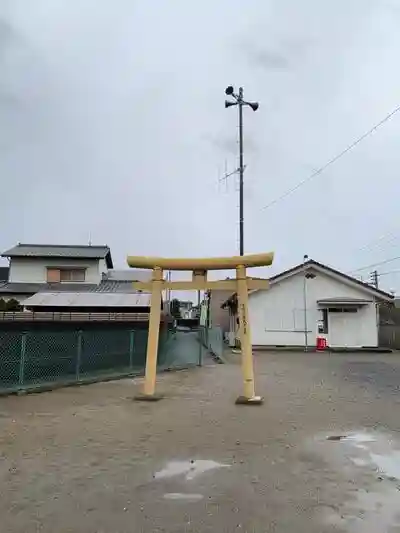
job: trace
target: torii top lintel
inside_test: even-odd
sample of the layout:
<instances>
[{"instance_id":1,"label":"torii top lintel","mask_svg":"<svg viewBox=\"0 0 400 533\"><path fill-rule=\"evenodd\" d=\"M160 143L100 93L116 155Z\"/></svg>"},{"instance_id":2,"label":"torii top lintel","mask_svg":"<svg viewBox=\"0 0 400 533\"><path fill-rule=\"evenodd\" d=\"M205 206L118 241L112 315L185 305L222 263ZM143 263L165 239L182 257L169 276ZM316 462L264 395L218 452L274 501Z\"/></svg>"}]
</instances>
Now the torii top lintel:
<instances>
[{"instance_id":1,"label":"torii top lintel","mask_svg":"<svg viewBox=\"0 0 400 533\"><path fill-rule=\"evenodd\" d=\"M240 256L205 258L169 258L157 257L135 256L128 256L127 261L128 265L133 268L139 268L150 269L159 268L163 270L186 271L191 271L201 270L205 271L212 270L222 270L235 269L239 266L248 267L254 267L269 266L273 263L274 252L267 252L269 253L252 254Z\"/></svg>"}]
</instances>

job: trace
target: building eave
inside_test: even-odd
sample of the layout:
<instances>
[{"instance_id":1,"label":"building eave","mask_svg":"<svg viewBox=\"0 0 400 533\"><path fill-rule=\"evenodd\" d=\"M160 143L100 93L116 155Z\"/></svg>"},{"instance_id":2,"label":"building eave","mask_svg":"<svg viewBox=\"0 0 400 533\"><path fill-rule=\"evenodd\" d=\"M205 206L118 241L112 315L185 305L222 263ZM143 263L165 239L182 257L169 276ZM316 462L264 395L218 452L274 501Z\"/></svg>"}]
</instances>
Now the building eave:
<instances>
[{"instance_id":1,"label":"building eave","mask_svg":"<svg viewBox=\"0 0 400 533\"><path fill-rule=\"evenodd\" d=\"M318 272L327 274L328 276L337 278L345 283L356 287L381 302L394 302L394 296L391 294L376 288L352 277L333 268L313 260L309 260L304 263L299 264L276 275L269 278L270 286L278 283L301 272L306 272L307 270L314 269ZM233 293L226 301L221 304L221 308L225 308L234 305L236 298L236 293ZM261 289L256 289L249 292L249 296L259 291Z\"/></svg>"},{"instance_id":2,"label":"building eave","mask_svg":"<svg viewBox=\"0 0 400 533\"><path fill-rule=\"evenodd\" d=\"M353 285L380 300L393 302L394 296L391 294L367 284L349 275L339 271L331 267L313 260L309 260L304 263L301 263L270 278L270 284L272 285L288 277L295 275L300 272L309 270L310 268L314 268L315 270L340 279L348 284Z\"/></svg>"}]
</instances>

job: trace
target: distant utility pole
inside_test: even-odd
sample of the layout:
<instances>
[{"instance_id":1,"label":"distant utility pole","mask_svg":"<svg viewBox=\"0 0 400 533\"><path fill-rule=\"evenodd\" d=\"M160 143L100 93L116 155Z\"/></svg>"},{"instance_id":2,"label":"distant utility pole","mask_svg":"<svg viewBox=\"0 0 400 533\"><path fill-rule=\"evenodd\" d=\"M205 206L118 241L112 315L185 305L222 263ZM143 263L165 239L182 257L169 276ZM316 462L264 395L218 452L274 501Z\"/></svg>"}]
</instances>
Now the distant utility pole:
<instances>
[{"instance_id":1,"label":"distant utility pole","mask_svg":"<svg viewBox=\"0 0 400 533\"><path fill-rule=\"evenodd\" d=\"M377 290L379 285L378 276L379 278L378 272L377 270L373 270L375 271L371 272L371 283Z\"/></svg>"},{"instance_id":2,"label":"distant utility pole","mask_svg":"<svg viewBox=\"0 0 400 533\"><path fill-rule=\"evenodd\" d=\"M233 86L228 86L225 90L225 94L232 97L234 101L225 100L225 108L233 106L238 106L239 110L239 175L240 179L239 184L239 221L240 243L240 256L244 255L244 213L243 202L244 198L243 183L244 168L243 145L243 106L250 106L255 112L258 108L260 103L254 102L249 102L244 100L242 87L239 88L239 92L236 94Z\"/></svg>"},{"instance_id":3,"label":"distant utility pole","mask_svg":"<svg viewBox=\"0 0 400 533\"><path fill-rule=\"evenodd\" d=\"M304 317L304 348L307 353L308 349L308 330L307 309L307 275L305 267L305 265L308 260L309 259L307 254L305 254L303 258L303 295Z\"/></svg>"}]
</instances>

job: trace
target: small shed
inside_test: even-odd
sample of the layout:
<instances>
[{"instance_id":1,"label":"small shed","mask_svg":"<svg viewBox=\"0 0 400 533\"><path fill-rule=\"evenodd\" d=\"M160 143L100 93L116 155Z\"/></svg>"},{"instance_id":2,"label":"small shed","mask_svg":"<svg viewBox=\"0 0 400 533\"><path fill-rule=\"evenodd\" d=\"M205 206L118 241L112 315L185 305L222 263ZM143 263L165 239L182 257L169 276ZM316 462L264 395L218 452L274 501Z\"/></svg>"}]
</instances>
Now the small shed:
<instances>
[{"instance_id":1,"label":"small shed","mask_svg":"<svg viewBox=\"0 0 400 533\"><path fill-rule=\"evenodd\" d=\"M314 260L309 260L270 278L270 289L252 291L249 295L249 316L253 346L294 346L315 345L317 336L324 337L330 347L345 348L378 347L379 315L379 304L393 301L392 295ZM238 338L238 322L236 314L236 298L234 294L222 305L230 311L231 335Z\"/></svg>"}]
</instances>

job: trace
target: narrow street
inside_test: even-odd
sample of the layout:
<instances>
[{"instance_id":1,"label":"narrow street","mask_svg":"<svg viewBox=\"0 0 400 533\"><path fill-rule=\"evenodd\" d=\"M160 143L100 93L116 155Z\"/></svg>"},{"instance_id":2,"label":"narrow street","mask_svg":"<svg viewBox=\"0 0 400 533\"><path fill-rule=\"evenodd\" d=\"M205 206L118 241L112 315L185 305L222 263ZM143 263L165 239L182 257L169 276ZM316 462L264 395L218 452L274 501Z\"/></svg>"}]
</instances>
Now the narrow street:
<instances>
[{"instance_id":1,"label":"narrow street","mask_svg":"<svg viewBox=\"0 0 400 533\"><path fill-rule=\"evenodd\" d=\"M216 366L210 361L202 368L160 375L158 388L166 397L159 403L135 403L132 399L142 380L123 380L18 397L0 398L0 511L4 533L108 533L149 532L187 533L226 532L261 533L400 532L399 500L400 496L400 358L396 355L269 353L256 354L257 392L266 398L262 407L234 406L234 399L241 391L240 366L234 362Z\"/></svg>"}]
</instances>

